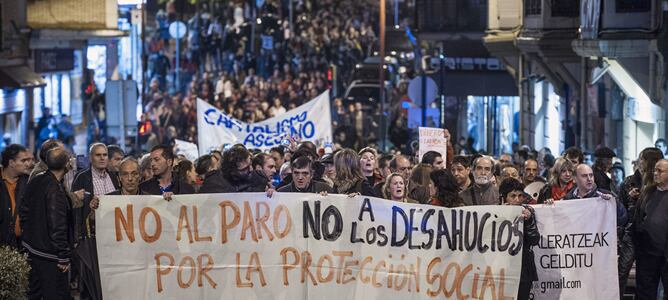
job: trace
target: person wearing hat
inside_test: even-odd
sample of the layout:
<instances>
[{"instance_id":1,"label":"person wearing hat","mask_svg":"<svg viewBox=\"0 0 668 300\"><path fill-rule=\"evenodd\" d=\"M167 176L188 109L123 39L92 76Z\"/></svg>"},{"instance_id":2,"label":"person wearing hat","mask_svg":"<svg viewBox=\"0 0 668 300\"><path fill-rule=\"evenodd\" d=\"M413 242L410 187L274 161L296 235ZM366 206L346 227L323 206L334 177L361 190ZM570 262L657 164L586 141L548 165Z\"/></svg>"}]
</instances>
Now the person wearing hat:
<instances>
[{"instance_id":1,"label":"person wearing hat","mask_svg":"<svg viewBox=\"0 0 668 300\"><path fill-rule=\"evenodd\" d=\"M612 160L616 155L613 150L607 147L601 147L594 152L595 161L593 166L594 176L594 180L597 187L600 188L611 191L613 190L612 184L612 180L609 175L608 175L613 165Z\"/></svg>"}]
</instances>

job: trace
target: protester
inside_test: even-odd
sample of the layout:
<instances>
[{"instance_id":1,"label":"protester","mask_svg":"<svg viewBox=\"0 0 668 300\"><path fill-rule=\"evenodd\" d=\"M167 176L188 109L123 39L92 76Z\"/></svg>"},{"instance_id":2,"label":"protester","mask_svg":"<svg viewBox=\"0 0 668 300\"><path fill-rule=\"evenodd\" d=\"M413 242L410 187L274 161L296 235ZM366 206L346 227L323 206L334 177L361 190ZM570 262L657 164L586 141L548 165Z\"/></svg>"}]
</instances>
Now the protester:
<instances>
[{"instance_id":1,"label":"protester","mask_svg":"<svg viewBox=\"0 0 668 300\"><path fill-rule=\"evenodd\" d=\"M194 187L198 184L198 178L197 173L195 167L191 161L185 160L180 160L173 170L176 176L176 179L180 182L184 182Z\"/></svg>"},{"instance_id":2,"label":"protester","mask_svg":"<svg viewBox=\"0 0 668 300\"><path fill-rule=\"evenodd\" d=\"M259 179L263 182L268 186L272 186L273 178L276 173L276 164L272 156L268 154L262 153L258 153L253 157L252 162L252 167L254 171L254 176Z\"/></svg>"},{"instance_id":3,"label":"protester","mask_svg":"<svg viewBox=\"0 0 668 300\"><path fill-rule=\"evenodd\" d=\"M129 157L122 160L119 166L120 189L110 193L107 195L140 195L139 184L140 176L139 167L139 163L133 158Z\"/></svg>"},{"instance_id":4,"label":"protester","mask_svg":"<svg viewBox=\"0 0 668 300\"><path fill-rule=\"evenodd\" d=\"M152 148L150 152L150 163L153 174L153 178L150 179L141 183L139 187L141 193L153 195L162 195L165 200L171 200L173 195L186 194L195 194L195 189L188 183L178 179L173 173L172 167L175 159L172 147L163 145L159 145Z\"/></svg>"},{"instance_id":5,"label":"protester","mask_svg":"<svg viewBox=\"0 0 668 300\"><path fill-rule=\"evenodd\" d=\"M120 169L120 163L126 155L120 146L114 145L109 145L107 148L109 161L108 165L108 169L109 173L113 176L118 177L119 167Z\"/></svg>"},{"instance_id":6,"label":"protester","mask_svg":"<svg viewBox=\"0 0 668 300\"><path fill-rule=\"evenodd\" d=\"M608 190L598 188L594 181L594 177L592 168L585 164L579 164L575 170L575 179L576 187L569 192L563 199L564 200L595 198L599 197L606 200L613 200L618 202L616 206L617 216L617 226L624 227L628 219L627 210Z\"/></svg>"},{"instance_id":7,"label":"protester","mask_svg":"<svg viewBox=\"0 0 668 300\"><path fill-rule=\"evenodd\" d=\"M354 193L366 196L376 196L371 185L362 172L359 155L350 149L344 149L334 154L334 162L336 173L336 178L334 181L334 192L341 194L352 194Z\"/></svg>"},{"instance_id":8,"label":"protester","mask_svg":"<svg viewBox=\"0 0 668 300\"><path fill-rule=\"evenodd\" d=\"M573 146L564 151L563 157L570 161L574 165L572 166L576 166L584 162L584 157L582 151L578 148L574 146Z\"/></svg>"},{"instance_id":9,"label":"protester","mask_svg":"<svg viewBox=\"0 0 668 300\"><path fill-rule=\"evenodd\" d=\"M522 215L524 219L523 226L522 264L520 276L520 282L517 297L518 300L525 300L532 299L530 295L533 282L539 280L536 268L534 254L531 247L538 245L541 237L537 226L534 209L530 206L526 204L527 196L524 192L524 185L519 181L513 178L508 178L501 182L499 186L499 191L501 202L506 205L521 205L523 209Z\"/></svg>"},{"instance_id":10,"label":"protester","mask_svg":"<svg viewBox=\"0 0 668 300\"><path fill-rule=\"evenodd\" d=\"M28 299L70 299L70 292L68 280L68 273L72 251L71 246L74 242L71 203L61 182L68 171L69 161L69 154L63 147L56 147L45 153L43 162L48 168L46 172L39 173L28 183L20 209L20 222L22 229L22 245L29 254L30 269Z\"/></svg>"},{"instance_id":11,"label":"protester","mask_svg":"<svg viewBox=\"0 0 668 300\"><path fill-rule=\"evenodd\" d=\"M500 177L498 181L501 182L506 179L508 178L512 178L517 180L521 180L519 170L516 165L508 164L504 164L506 165L501 165L500 169L499 176Z\"/></svg>"},{"instance_id":12,"label":"protester","mask_svg":"<svg viewBox=\"0 0 668 300\"><path fill-rule=\"evenodd\" d=\"M279 192L312 193L331 193L332 189L327 184L313 180L313 173L312 162L307 156L302 156L293 160L290 165L293 180L290 184L282 187L277 190Z\"/></svg>"},{"instance_id":13,"label":"protester","mask_svg":"<svg viewBox=\"0 0 668 300\"><path fill-rule=\"evenodd\" d=\"M593 167L595 183L599 187L607 190L612 191L612 180L608 174L613 166L612 160L616 155L610 148L606 147L598 148L594 153L595 161Z\"/></svg>"},{"instance_id":14,"label":"protester","mask_svg":"<svg viewBox=\"0 0 668 300\"><path fill-rule=\"evenodd\" d=\"M655 147L660 150L664 157L668 156L668 143L665 138L660 138L655 141Z\"/></svg>"},{"instance_id":15,"label":"protester","mask_svg":"<svg viewBox=\"0 0 668 300\"><path fill-rule=\"evenodd\" d=\"M451 208L464 206L463 200L459 194L459 188L453 175L450 171L441 169L442 170L435 170L430 173L430 178L435 190L430 204L433 205Z\"/></svg>"},{"instance_id":16,"label":"protester","mask_svg":"<svg viewBox=\"0 0 668 300\"><path fill-rule=\"evenodd\" d=\"M668 220L666 216L668 212L668 160L662 159L656 163L654 170L654 180L656 184L645 189L639 200L633 222L634 234L634 243L636 262L636 299L657 299L657 291L660 282L664 286L668 286L668 268L666 268L666 257L668 230Z\"/></svg>"},{"instance_id":17,"label":"protester","mask_svg":"<svg viewBox=\"0 0 668 300\"><path fill-rule=\"evenodd\" d=\"M398 202L419 204L417 200L411 199L407 196L407 186L406 182L404 178L401 174L396 173L392 173L387 177L383 186L382 192L383 198Z\"/></svg>"},{"instance_id":18,"label":"protester","mask_svg":"<svg viewBox=\"0 0 668 300\"><path fill-rule=\"evenodd\" d=\"M408 197L417 201L422 204L426 204L431 202L435 192L433 183L430 178L430 174L433 170L432 166L427 164L418 164L412 169L409 181L408 182Z\"/></svg>"},{"instance_id":19,"label":"protester","mask_svg":"<svg viewBox=\"0 0 668 300\"><path fill-rule=\"evenodd\" d=\"M58 140L54 139L47 139L42 145L39 150L38 157L40 161L35 165L29 177L29 181L38 174L43 172L47 170L48 168L46 164L46 155L51 149L59 147L64 148L64 146L62 142Z\"/></svg>"},{"instance_id":20,"label":"protester","mask_svg":"<svg viewBox=\"0 0 668 300\"><path fill-rule=\"evenodd\" d=\"M541 190L537 199L537 204L543 204L549 199L552 201L557 201L561 200L574 188L575 184L573 178L574 167L571 162L571 161L564 158L558 158L550 171L551 173L550 180Z\"/></svg>"},{"instance_id":21,"label":"protester","mask_svg":"<svg viewBox=\"0 0 668 300\"><path fill-rule=\"evenodd\" d=\"M33 166L33 156L27 148L17 144L11 144L4 149L0 155L2 167L1 171L2 179L0 186L0 245L7 245L18 249L21 233L21 229L19 219L19 210L23 196L25 192L29 174Z\"/></svg>"},{"instance_id":22,"label":"protester","mask_svg":"<svg viewBox=\"0 0 668 300\"><path fill-rule=\"evenodd\" d=\"M441 154L435 151L428 151L422 156L421 163L430 165L435 169L444 169L445 167L445 163L443 159Z\"/></svg>"},{"instance_id":23,"label":"protester","mask_svg":"<svg viewBox=\"0 0 668 300\"><path fill-rule=\"evenodd\" d=\"M475 159L472 165L473 168L474 182L470 187L460 192L460 196L462 197L463 201L466 206L477 205L495 205L499 204L499 200L498 189L492 182L494 163L493 159L487 156L482 156Z\"/></svg>"},{"instance_id":24,"label":"protester","mask_svg":"<svg viewBox=\"0 0 668 300\"><path fill-rule=\"evenodd\" d=\"M539 176L538 163L535 159L527 159L524 164L523 175L523 184L526 186L534 182L545 182L545 179Z\"/></svg>"},{"instance_id":25,"label":"protester","mask_svg":"<svg viewBox=\"0 0 668 300\"><path fill-rule=\"evenodd\" d=\"M461 191L468 189L474 183L471 179L471 174L470 161L468 157L464 156L455 156L452 161L451 171L460 190Z\"/></svg>"},{"instance_id":26,"label":"protester","mask_svg":"<svg viewBox=\"0 0 668 300\"><path fill-rule=\"evenodd\" d=\"M358 155L360 156L360 165L362 173L366 179L368 183L372 186L374 186L378 183L375 175L374 177L374 172L376 169L376 163L377 153L373 148L366 147L359 151Z\"/></svg>"},{"instance_id":27,"label":"protester","mask_svg":"<svg viewBox=\"0 0 668 300\"><path fill-rule=\"evenodd\" d=\"M242 145L238 144L233 146L228 150L224 152L221 162L221 168L215 173L205 179L199 191L201 193L223 193L246 192L266 192L266 184L257 184L262 180L253 180L253 173L251 167L251 153Z\"/></svg>"}]
</instances>

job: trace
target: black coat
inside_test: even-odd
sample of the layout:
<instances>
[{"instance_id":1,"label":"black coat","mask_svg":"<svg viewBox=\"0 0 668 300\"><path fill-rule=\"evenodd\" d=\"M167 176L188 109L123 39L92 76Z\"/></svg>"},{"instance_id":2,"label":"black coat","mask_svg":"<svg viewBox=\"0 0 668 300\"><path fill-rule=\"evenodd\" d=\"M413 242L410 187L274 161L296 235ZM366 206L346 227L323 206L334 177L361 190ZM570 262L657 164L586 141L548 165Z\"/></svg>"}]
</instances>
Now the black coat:
<instances>
[{"instance_id":1,"label":"black coat","mask_svg":"<svg viewBox=\"0 0 668 300\"><path fill-rule=\"evenodd\" d=\"M597 186L598 187L605 190L612 190L612 181L604 171L594 166L593 170L594 180Z\"/></svg>"},{"instance_id":2,"label":"black coat","mask_svg":"<svg viewBox=\"0 0 668 300\"><path fill-rule=\"evenodd\" d=\"M32 254L48 260L60 263L69 263L71 255L71 248L74 238L71 228L72 218L72 210L71 203L62 184L51 172L45 172L36 176L28 183L19 212L21 225L23 230L22 239L23 246Z\"/></svg>"},{"instance_id":3,"label":"black coat","mask_svg":"<svg viewBox=\"0 0 668 300\"><path fill-rule=\"evenodd\" d=\"M306 190L301 191L295 188L294 183L282 187L277 190L279 192L303 193L318 193L323 192L332 193L332 188L328 185L327 184L315 181L312 181L308 188L304 189Z\"/></svg>"},{"instance_id":4,"label":"black coat","mask_svg":"<svg viewBox=\"0 0 668 300\"><path fill-rule=\"evenodd\" d=\"M89 194L84 197L81 207L76 207L73 209L74 221L74 228L76 236L80 239L84 239L87 238L86 221L91 213L90 202L94 193L94 188L91 167L78 173L75 177L72 184L71 190L73 193L82 189ZM120 189L120 184L118 178L108 172L115 189ZM90 220L91 235L94 233L94 220ZM94 195L98 197L102 195Z\"/></svg>"},{"instance_id":5,"label":"black coat","mask_svg":"<svg viewBox=\"0 0 668 300\"><path fill-rule=\"evenodd\" d=\"M140 194L155 195L162 195L162 193L159 182L158 177L154 177L141 183L139 187ZM172 193L176 195L183 194L194 194L195 190L193 186L185 182L172 177Z\"/></svg>"},{"instance_id":6,"label":"black coat","mask_svg":"<svg viewBox=\"0 0 668 300\"><path fill-rule=\"evenodd\" d=\"M10 195L8 190L4 182L0 181L0 245L8 245L16 248L18 245L18 241L14 232L15 222L19 214L19 208L21 205L21 201L26 189L28 178L27 174L18 177L16 188L14 192L15 204L15 208L13 212L12 211Z\"/></svg>"},{"instance_id":7,"label":"black coat","mask_svg":"<svg viewBox=\"0 0 668 300\"><path fill-rule=\"evenodd\" d=\"M198 193L227 193L250 192L265 192L266 184L260 179L256 178L257 175L253 175L248 180L236 181L231 180L224 174L222 170L216 171L216 173L206 177Z\"/></svg>"},{"instance_id":8,"label":"black coat","mask_svg":"<svg viewBox=\"0 0 668 300\"><path fill-rule=\"evenodd\" d=\"M524 235L522 251L522 265L520 281L528 282L537 281L538 277L532 247L538 245L540 240L540 236L535 217L535 212L533 208L529 206L523 206L531 210L531 217L524 221L524 229L523 231Z\"/></svg>"}]
</instances>

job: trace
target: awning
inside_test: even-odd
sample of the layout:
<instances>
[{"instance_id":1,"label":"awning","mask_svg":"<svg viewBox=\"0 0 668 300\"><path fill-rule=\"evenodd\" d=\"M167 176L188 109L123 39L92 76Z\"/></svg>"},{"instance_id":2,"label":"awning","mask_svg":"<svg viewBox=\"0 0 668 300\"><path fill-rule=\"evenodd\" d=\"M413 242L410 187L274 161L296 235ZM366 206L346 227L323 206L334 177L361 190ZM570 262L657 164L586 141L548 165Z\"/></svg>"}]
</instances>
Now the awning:
<instances>
[{"instance_id":1,"label":"awning","mask_svg":"<svg viewBox=\"0 0 668 300\"><path fill-rule=\"evenodd\" d=\"M41 87L46 85L46 83L42 77L38 74L32 71L31 69L24 65L14 66L0 67L0 88L28 88Z\"/></svg>"}]
</instances>

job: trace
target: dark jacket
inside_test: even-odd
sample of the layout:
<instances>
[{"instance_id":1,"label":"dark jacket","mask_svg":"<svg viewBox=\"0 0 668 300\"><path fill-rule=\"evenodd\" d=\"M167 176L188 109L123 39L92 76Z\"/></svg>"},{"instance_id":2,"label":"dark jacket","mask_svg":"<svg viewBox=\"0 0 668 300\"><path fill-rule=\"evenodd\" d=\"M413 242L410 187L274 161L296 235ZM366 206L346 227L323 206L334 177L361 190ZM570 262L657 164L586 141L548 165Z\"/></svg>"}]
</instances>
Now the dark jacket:
<instances>
[{"instance_id":1,"label":"dark jacket","mask_svg":"<svg viewBox=\"0 0 668 300\"><path fill-rule=\"evenodd\" d=\"M524 236L522 250L522 265L520 281L528 282L537 281L538 277L532 247L538 245L540 238L540 234L537 225L534 209L530 206L522 206L531 210L531 217L524 221L524 231L523 229Z\"/></svg>"},{"instance_id":2,"label":"dark jacket","mask_svg":"<svg viewBox=\"0 0 668 300\"><path fill-rule=\"evenodd\" d=\"M628 209L630 220L633 221L634 208L636 204L637 199L633 199L629 196L629 192L635 188L639 190L642 188L642 176L638 170L634 174L625 178L620 187L619 196L620 200L624 206Z\"/></svg>"},{"instance_id":3,"label":"dark jacket","mask_svg":"<svg viewBox=\"0 0 668 300\"><path fill-rule=\"evenodd\" d=\"M82 205L74 205L73 211L74 221L74 229L75 235L80 239L85 239L88 237L86 227L86 221L91 214L90 202L94 193L94 188L91 167L78 173L74 178L72 185L71 191L75 192L82 189L89 193L84 197ZM108 173L110 177L115 189L119 189L120 185L118 178L110 173ZM91 234L94 234L94 228L95 226L93 218L89 222L90 224ZM94 195L98 197L102 195Z\"/></svg>"},{"instance_id":4,"label":"dark jacket","mask_svg":"<svg viewBox=\"0 0 668 300\"><path fill-rule=\"evenodd\" d=\"M121 189L118 189L114 191L106 194L107 195L123 195ZM136 195L149 195L151 194L144 193L140 190L138 188L138 191Z\"/></svg>"},{"instance_id":5,"label":"dark jacket","mask_svg":"<svg viewBox=\"0 0 668 300\"><path fill-rule=\"evenodd\" d=\"M21 205L21 201L26 189L28 178L27 174L18 177L16 188L14 192L15 194L15 208L12 213L11 201L8 189L2 180L0 178L0 245L8 245L16 248L18 245L18 240L14 232L15 222L19 214L19 209Z\"/></svg>"},{"instance_id":6,"label":"dark jacket","mask_svg":"<svg viewBox=\"0 0 668 300\"><path fill-rule=\"evenodd\" d=\"M552 185L550 184L546 184L540 191L537 200L537 204L541 204L545 203L546 200L552 198ZM570 193L575 187L574 183L573 186L570 190L568 190L566 194ZM558 199L556 200L560 200L562 199Z\"/></svg>"},{"instance_id":7,"label":"dark jacket","mask_svg":"<svg viewBox=\"0 0 668 300\"><path fill-rule=\"evenodd\" d=\"M231 179L224 175L223 171L219 169L216 173L206 177L198 193L227 193L250 192L265 192L266 184L261 184L261 181L254 177L257 175L253 175L247 180L240 181Z\"/></svg>"},{"instance_id":8,"label":"dark jacket","mask_svg":"<svg viewBox=\"0 0 668 300\"><path fill-rule=\"evenodd\" d=\"M361 195L373 197L381 197L381 195L376 195L372 185L366 180L364 179L365 180L360 180L358 181L347 190L339 190L336 185L336 182L332 192L342 194L360 193Z\"/></svg>"},{"instance_id":9,"label":"dark jacket","mask_svg":"<svg viewBox=\"0 0 668 300\"><path fill-rule=\"evenodd\" d=\"M286 186L282 187L277 190L279 192L304 193L318 193L323 192L332 193L332 188L328 185L327 184L315 181L312 181L310 185L304 190L299 190L294 186L294 182Z\"/></svg>"},{"instance_id":10,"label":"dark jacket","mask_svg":"<svg viewBox=\"0 0 668 300\"><path fill-rule=\"evenodd\" d=\"M150 179L143 182L139 184L139 190L141 194L150 195L161 195L163 194L160 187L159 180L156 176ZM172 193L176 195L183 194L194 194L195 190L193 186L183 181L176 179L173 175L172 180Z\"/></svg>"},{"instance_id":11,"label":"dark jacket","mask_svg":"<svg viewBox=\"0 0 668 300\"><path fill-rule=\"evenodd\" d=\"M597 167L593 167L593 170L594 180L597 186L603 189L607 190L611 190L612 185L612 181L605 172Z\"/></svg>"},{"instance_id":12,"label":"dark jacket","mask_svg":"<svg viewBox=\"0 0 668 300\"><path fill-rule=\"evenodd\" d=\"M48 260L60 263L69 263L71 254L71 245L74 238L71 230L72 214L71 203L62 184L50 171L35 176L27 186L20 209L20 220L23 231L22 238L22 245L32 254Z\"/></svg>"},{"instance_id":13,"label":"dark jacket","mask_svg":"<svg viewBox=\"0 0 668 300\"><path fill-rule=\"evenodd\" d=\"M605 194L609 195L614 198L617 203L616 207L617 213L617 226L621 227L625 226L628 221L628 216L626 208L623 205L614 195L613 193L605 189L595 188L582 198L577 195L578 189L577 187L572 190L565 196L563 200L581 199L592 198L598 198L601 194Z\"/></svg>"}]
</instances>

